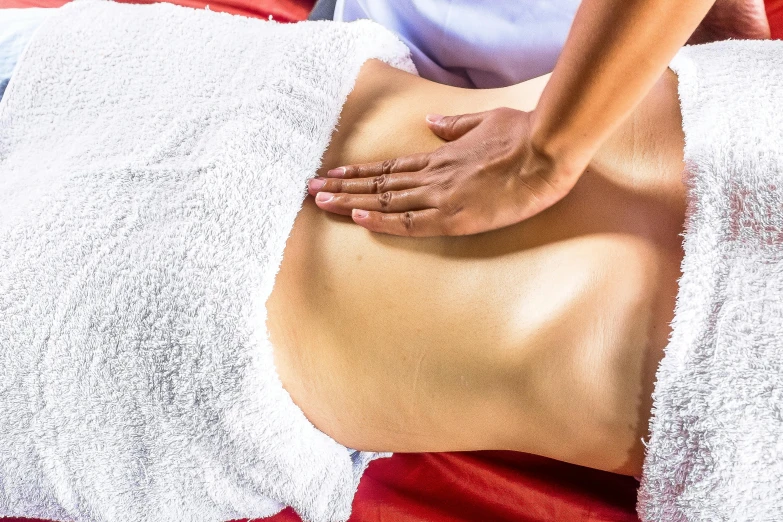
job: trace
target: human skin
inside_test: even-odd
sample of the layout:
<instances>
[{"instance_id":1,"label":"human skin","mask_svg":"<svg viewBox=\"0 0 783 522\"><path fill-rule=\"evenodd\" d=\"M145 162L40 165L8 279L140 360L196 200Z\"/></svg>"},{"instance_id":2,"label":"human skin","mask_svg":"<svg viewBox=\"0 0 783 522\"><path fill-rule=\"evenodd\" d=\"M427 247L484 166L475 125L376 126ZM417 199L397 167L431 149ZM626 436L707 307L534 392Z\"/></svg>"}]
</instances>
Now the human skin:
<instances>
[{"instance_id":1,"label":"human skin","mask_svg":"<svg viewBox=\"0 0 783 522\"><path fill-rule=\"evenodd\" d=\"M420 452L498 449L520 451L625 474L640 474L644 454L642 439L647 437L655 372L670 332L682 256L685 191L681 180L683 139L674 73L667 71L622 125L605 141L570 194L551 208L519 224L472 236L413 238L374 234L353 224L349 217L323 213L308 196L295 222L267 309L267 324L281 382L313 425L345 446L368 451ZM322 172L339 165L370 162L437 148L442 143L424 124L424 115L434 111L450 115L506 107L528 111L534 108L547 80L542 78L500 90L465 90L433 83L374 61L364 64L323 161Z\"/></svg>"},{"instance_id":2,"label":"human skin","mask_svg":"<svg viewBox=\"0 0 783 522\"><path fill-rule=\"evenodd\" d=\"M377 198L368 197L351 184L336 188L327 181L316 200L320 208L334 213L350 213L357 224L376 232L409 236L462 235L492 230L525 220L557 202L571 190L604 140L620 126L661 75L679 48L685 43L712 6L715 0L582 0L556 66L536 108L531 111L490 111L485 113L441 112L434 106L427 112L460 116L433 120L433 132L452 141L430 154L413 157L394 157L389 172L393 174L391 204L379 208ZM331 177L358 178L377 175L378 166L359 166L347 164L326 174Z\"/></svg>"}]
</instances>

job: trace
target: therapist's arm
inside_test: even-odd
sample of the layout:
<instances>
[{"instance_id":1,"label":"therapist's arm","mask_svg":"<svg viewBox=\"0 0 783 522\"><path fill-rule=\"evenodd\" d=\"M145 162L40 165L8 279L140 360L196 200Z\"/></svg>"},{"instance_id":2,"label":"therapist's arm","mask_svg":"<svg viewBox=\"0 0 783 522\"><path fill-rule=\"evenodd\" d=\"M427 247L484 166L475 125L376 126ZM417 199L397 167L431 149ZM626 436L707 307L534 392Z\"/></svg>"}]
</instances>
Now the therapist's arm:
<instances>
[{"instance_id":1,"label":"therapist's arm","mask_svg":"<svg viewBox=\"0 0 783 522\"><path fill-rule=\"evenodd\" d=\"M574 186L597 149L639 103L712 6L715 0L582 0L560 58L535 110L530 113L504 108L477 114L428 118L430 129L448 142L434 152L372 164L342 167L329 172L328 177L310 180L309 189L320 209L353 217L354 222L374 232L411 236L466 235L499 228L525 220L562 199ZM354 178L382 177L382 184ZM395 186L399 189L378 194L379 187Z\"/></svg>"},{"instance_id":2,"label":"therapist's arm","mask_svg":"<svg viewBox=\"0 0 783 522\"><path fill-rule=\"evenodd\" d=\"M653 86L677 51L687 40L713 5L714 0L584 0L579 9L562 53L531 120L531 144L572 176L585 167L602 143L622 122Z\"/></svg>"}]
</instances>

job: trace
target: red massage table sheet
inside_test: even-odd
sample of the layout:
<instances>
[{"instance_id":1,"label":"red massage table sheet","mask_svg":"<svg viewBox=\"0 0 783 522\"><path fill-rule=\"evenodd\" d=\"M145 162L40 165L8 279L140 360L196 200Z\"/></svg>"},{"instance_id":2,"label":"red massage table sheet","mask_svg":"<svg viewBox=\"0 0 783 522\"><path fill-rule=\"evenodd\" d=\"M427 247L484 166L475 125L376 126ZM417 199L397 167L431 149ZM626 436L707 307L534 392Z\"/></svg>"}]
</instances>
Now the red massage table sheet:
<instances>
[{"instance_id":1,"label":"red massage table sheet","mask_svg":"<svg viewBox=\"0 0 783 522\"><path fill-rule=\"evenodd\" d=\"M584 468L529 455L509 452L473 452L465 453L397 454L391 458L378 460L371 463L360 484L353 506L352 522L542 522L557 521L590 522L638 522L635 510L637 482L632 478ZM295 21L305 19L313 4L313 0L175 0L171 3L202 9L208 3L211 10L264 18L272 16L279 21ZM783 0L766 0L767 10L773 38L783 38ZM67 0L0 0L0 8L25 7L59 7ZM302 522L291 509L270 518L265 522ZM152 3L152 0L123 0L132 3ZM30 519L2 519L8 522L22 522Z\"/></svg>"}]
</instances>

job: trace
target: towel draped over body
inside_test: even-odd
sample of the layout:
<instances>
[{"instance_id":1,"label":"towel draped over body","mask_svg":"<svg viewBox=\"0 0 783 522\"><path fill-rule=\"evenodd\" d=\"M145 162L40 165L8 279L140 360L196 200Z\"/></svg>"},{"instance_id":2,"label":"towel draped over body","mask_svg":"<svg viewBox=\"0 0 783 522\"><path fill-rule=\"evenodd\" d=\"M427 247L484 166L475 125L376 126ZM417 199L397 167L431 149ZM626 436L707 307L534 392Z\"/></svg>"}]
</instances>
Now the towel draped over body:
<instances>
[{"instance_id":1,"label":"towel draped over body","mask_svg":"<svg viewBox=\"0 0 783 522\"><path fill-rule=\"evenodd\" d=\"M306 196L306 179L314 176L362 63L374 57L414 73L407 49L392 33L369 21L353 23L311 22L288 25L163 4L132 5L82 0L64 7L42 25L24 53L0 105L0 515L83 521L219 521L270 516L288 505L310 521L346 521L357 485L369 461L385 454L357 452L341 446L311 424L283 388L276 373L265 324L266 306L294 220Z\"/></svg>"},{"instance_id":2,"label":"towel draped over body","mask_svg":"<svg viewBox=\"0 0 783 522\"><path fill-rule=\"evenodd\" d=\"M682 271L671 338L657 374L650 438L639 497L639 511L643 521L783 521L783 41L729 41L684 48L670 65L678 75L684 134L688 203Z\"/></svg>"},{"instance_id":3,"label":"towel draped over body","mask_svg":"<svg viewBox=\"0 0 783 522\"><path fill-rule=\"evenodd\" d=\"M134 6L87 0L68 5L44 23L26 51L0 105L0 515L83 521L213 521L270 516L289 504L308 521L347 520L356 486L369 461L385 454L356 452L341 446L310 424L283 388L276 373L265 324L265 307L295 218L362 63L373 57L415 73L405 45L373 22L279 24L166 5ZM658 372L650 437L639 499L643 521L783 520L783 72L783 42L726 42L683 49L671 65L679 75L689 199L681 280L671 339Z\"/></svg>"}]
</instances>

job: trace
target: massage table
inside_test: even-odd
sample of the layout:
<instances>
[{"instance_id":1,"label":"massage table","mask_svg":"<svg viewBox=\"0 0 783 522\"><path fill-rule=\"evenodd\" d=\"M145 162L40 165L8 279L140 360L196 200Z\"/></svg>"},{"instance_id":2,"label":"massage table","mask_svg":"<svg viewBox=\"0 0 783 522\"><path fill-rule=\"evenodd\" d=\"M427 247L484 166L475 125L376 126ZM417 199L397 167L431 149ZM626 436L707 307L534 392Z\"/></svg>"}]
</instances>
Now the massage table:
<instances>
[{"instance_id":1,"label":"massage table","mask_svg":"<svg viewBox=\"0 0 783 522\"><path fill-rule=\"evenodd\" d=\"M637 481L632 478L580 467L521 453L493 451L488 452L412 454L395 454L392 458L377 460L369 467L361 482L353 504L352 522L423 521L433 522L490 520L497 521L637 521L635 509ZM309 0L229 0L210 2L199 0L175 0L176 4L202 9L207 3L211 10L288 22L305 19L313 3ZM767 10L773 38L783 38L783 0L767 0ZM0 8L15 7L58 7L66 2L62 0L0 0ZM299 522L300 518L290 508L267 520L274 522ZM146 0L137 0L132 3L152 3Z\"/></svg>"}]
</instances>

